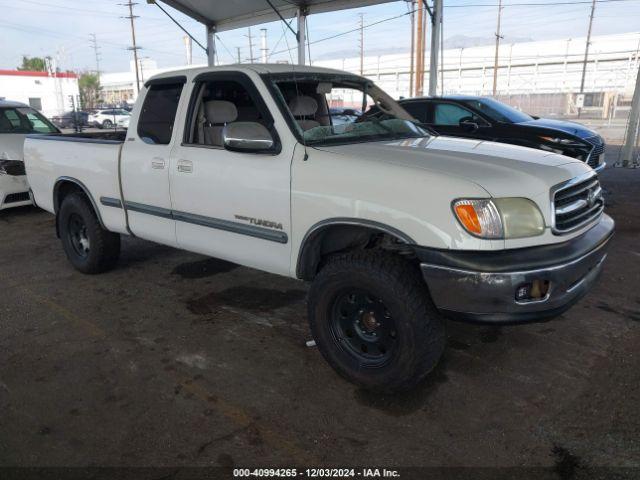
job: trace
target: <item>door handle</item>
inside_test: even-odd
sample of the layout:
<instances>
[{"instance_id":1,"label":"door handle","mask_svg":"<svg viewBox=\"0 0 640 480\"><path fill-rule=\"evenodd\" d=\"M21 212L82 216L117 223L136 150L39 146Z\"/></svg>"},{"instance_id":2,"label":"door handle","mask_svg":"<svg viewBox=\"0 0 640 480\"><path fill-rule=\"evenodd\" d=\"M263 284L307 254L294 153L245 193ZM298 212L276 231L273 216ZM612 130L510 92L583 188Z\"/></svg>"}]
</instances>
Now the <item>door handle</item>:
<instances>
[{"instance_id":1,"label":"door handle","mask_svg":"<svg viewBox=\"0 0 640 480\"><path fill-rule=\"evenodd\" d=\"M164 169L165 167L165 160L162 158L158 157L154 157L153 159L152 157L152 168L155 169Z\"/></svg>"},{"instance_id":2,"label":"door handle","mask_svg":"<svg viewBox=\"0 0 640 480\"><path fill-rule=\"evenodd\" d=\"M177 163L177 169L179 172L186 173L191 173L193 170L193 165L192 161L186 160L179 160Z\"/></svg>"}]
</instances>

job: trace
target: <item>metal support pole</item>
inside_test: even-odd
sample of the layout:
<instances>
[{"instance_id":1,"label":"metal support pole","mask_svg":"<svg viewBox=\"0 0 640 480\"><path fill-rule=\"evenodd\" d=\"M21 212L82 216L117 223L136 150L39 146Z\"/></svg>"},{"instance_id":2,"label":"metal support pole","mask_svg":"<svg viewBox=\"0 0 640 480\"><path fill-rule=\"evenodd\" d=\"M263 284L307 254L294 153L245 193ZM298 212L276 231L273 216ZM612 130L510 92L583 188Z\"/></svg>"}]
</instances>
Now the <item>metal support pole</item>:
<instances>
[{"instance_id":1,"label":"metal support pole","mask_svg":"<svg viewBox=\"0 0 640 480\"><path fill-rule=\"evenodd\" d=\"M413 96L414 71L415 51L415 7L416 3L415 0L411 0L410 6L411 10L410 16L411 24L411 56L410 60L409 83L409 97Z\"/></svg>"},{"instance_id":2,"label":"metal support pole","mask_svg":"<svg viewBox=\"0 0 640 480\"><path fill-rule=\"evenodd\" d=\"M304 8L300 7L297 14L297 37L298 65L305 65L306 61L305 56L306 30L306 11Z\"/></svg>"},{"instance_id":3,"label":"metal support pole","mask_svg":"<svg viewBox=\"0 0 640 480\"><path fill-rule=\"evenodd\" d=\"M416 70L415 89L414 96L423 96L424 64L424 13L425 15L424 9L423 0L418 0L417 4L418 6L417 17L416 44Z\"/></svg>"},{"instance_id":4,"label":"metal support pole","mask_svg":"<svg viewBox=\"0 0 640 480\"><path fill-rule=\"evenodd\" d=\"M432 19L431 42L429 78L429 96L437 96L438 72L438 62L440 51L440 31L442 27L442 13L443 9L442 0L434 0L433 14Z\"/></svg>"},{"instance_id":5,"label":"metal support pole","mask_svg":"<svg viewBox=\"0 0 640 480\"><path fill-rule=\"evenodd\" d=\"M208 66L215 66L215 56L216 52L215 39L215 30L216 30L214 25L206 25L207 52Z\"/></svg>"},{"instance_id":6,"label":"metal support pole","mask_svg":"<svg viewBox=\"0 0 640 480\"><path fill-rule=\"evenodd\" d=\"M624 145L623 145L621 158L623 167L632 167L639 166L637 160L633 158L635 144L636 144L640 130L640 67L639 65L638 74L636 80L635 88L631 106Z\"/></svg>"}]
</instances>

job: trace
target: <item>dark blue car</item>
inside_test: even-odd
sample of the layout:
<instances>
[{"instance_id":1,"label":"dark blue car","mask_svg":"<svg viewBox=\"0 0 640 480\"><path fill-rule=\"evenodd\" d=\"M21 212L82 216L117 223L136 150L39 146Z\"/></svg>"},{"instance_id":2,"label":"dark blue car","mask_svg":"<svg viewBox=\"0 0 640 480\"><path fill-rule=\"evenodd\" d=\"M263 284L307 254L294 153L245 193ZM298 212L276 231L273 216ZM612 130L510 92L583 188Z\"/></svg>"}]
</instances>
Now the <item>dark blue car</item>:
<instances>
[{"instance_id":1,"label":"dark blue car","mask_svg":"<svg viewBox=\"0 0 640 480\"><path fill-rule=\"evenodd\" d=\"M452 96L405 99L398 101L411 115L441 135L472 138L514 144L562 154L584 161L597 171L605 167L604 157L605 143L601 136L581 124L569 121L546 119L531 116L492 98L473 96L457 96Z\"/></svg>"}]
</instances>

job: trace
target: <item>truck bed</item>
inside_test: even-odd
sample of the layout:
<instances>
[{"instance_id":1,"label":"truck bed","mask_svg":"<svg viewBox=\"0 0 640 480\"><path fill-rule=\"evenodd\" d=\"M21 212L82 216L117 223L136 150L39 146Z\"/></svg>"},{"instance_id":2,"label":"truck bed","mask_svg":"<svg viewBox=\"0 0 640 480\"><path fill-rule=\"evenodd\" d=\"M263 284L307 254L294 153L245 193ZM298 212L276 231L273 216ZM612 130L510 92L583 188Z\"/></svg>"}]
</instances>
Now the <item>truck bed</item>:
<instances>
[{"instance_id":1,"label":"truck bed","mask_svg":"<svg viewBox=\"0 0 640 480\"><path fill-rule=\"evenodd\" d=\"M113 232L126 233L126 224L122 209L104 206L101 202L102 197L120 199L119 172L119 162L120 152L126 136L126 131L107 131L92 133L80 133L27 136L24 146L24 160L28 180L36 205L52 213L57 211L56 194L62 182L71 182L81 187L87 193L98 212L104 226Z\"/></svg>"}]
</instances>

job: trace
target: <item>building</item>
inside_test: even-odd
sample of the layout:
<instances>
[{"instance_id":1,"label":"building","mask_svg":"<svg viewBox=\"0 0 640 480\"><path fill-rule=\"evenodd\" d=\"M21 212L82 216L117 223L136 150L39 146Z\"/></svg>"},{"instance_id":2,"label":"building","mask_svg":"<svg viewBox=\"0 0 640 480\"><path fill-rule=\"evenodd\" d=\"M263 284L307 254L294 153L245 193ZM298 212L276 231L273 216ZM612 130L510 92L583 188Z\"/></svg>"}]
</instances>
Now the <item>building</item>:
<instances>
[{"instance_id":1,"label":"building","mask_svg":"<svg viewBox=\"0 0 640 480\"><path fill-rule=\"evenodd\" d=\"M0 97L8 100L22 102L29 105L49 117L71 110L74 104L79 105L79 98L78 76L74 73L65 72L53 73L41 71L0 70Z\"/></svg>"},{"instance_id":2,"label":"building","mask_svg":"<svg viewBox=\"0 0 640 480\"><path fill-rule=\"evenodd\" d=\"M586 37L530 42L502 43L499 51L498 68L497 97L532 114L570 116L577 113L579 92L582 79ZM608 118L626 115L629 110L639 64L640 32L613 35L593 36L586 68L582 113L593 117ZM438 74L438 94L492 95L495 54L495 44L467 48L445 49ZM364 75L373 80L383 89L396 98L413 96L410 90L410 55L406 53L364 57ZM360 71L360 57L313 62L314 65L356 72ZM425 79L430 74L427 69Z\"/></svg>"},{"instance_id":3,"label":"building","mask_svg":"<svg viewBox=\"0 0 640 480\"><path fill-rule=\"evenodd\" d=\"M592 37L585 78L584 96L579 98L583 67L586 37L516 43L502 43L499 51L497 97L531 114L549 116L571 116L576 114L580 104L582 115L600 118L624 117L628 114L638 69L640 46L640 32ZM444 49L438 77L438 94L456 94L491 95L493 91L493 75L495 56L495 44L464 48ZM364 74L395 98L415 96L410 90L410 68L411 60L409 52L374 56L367 55L365 44ZM135 73L132 67L129 72L103 74L101 78L105 101L111 104L134 100ZM313 65L360 73L360 57L314 61ZM153 61L141 62L143 79L172 68L158 69ZM423 73L428 76L428 70Z\"/></svg>"},{"instance_id":4,"label":"building","mask_svg":"<svg viewBox=\"0 0 640 480\"><path fill-rule=\"evenodd\" d=\"M134 102L137 96L136 78L134 66L134 62L132 59L129 71L110 73L103 73L100 75L101 93L100 98L105 105L121 105ZM172 69L182 67L162 68L158 68L157 64L154 60L147 58L143 58L139 60L139 79L141 87L144 83L144 81L152 76Z\"/></svg>"}]
</instances>

